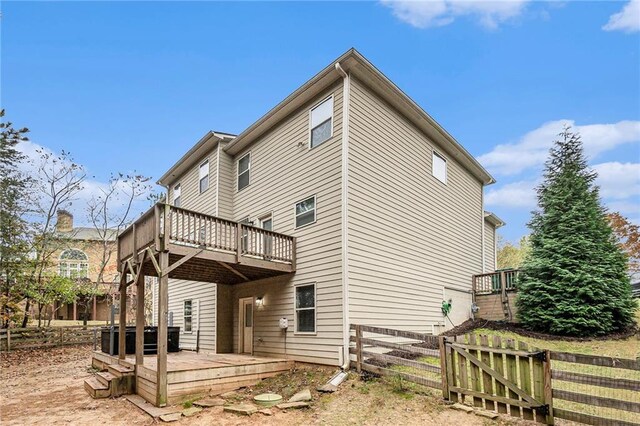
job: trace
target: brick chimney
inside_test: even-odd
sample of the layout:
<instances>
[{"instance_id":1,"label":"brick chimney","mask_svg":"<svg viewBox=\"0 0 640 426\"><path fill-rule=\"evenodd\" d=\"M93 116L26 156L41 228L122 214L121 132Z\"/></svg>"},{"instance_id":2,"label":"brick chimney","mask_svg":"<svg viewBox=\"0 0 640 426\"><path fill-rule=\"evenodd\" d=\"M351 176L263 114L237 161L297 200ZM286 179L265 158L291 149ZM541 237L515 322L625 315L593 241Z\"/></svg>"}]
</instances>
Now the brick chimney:
<instances>
[{"instance_id":1,"label":"brick chimney","mask_svg":"<svg viewBox=\"0 0 640 426\"><path fill-rule=\"evenodd\" d=\"M71 232L73 229L73 215L67 211L60 209L57 213L56 232Z\"/></svg>"}]
</instances>

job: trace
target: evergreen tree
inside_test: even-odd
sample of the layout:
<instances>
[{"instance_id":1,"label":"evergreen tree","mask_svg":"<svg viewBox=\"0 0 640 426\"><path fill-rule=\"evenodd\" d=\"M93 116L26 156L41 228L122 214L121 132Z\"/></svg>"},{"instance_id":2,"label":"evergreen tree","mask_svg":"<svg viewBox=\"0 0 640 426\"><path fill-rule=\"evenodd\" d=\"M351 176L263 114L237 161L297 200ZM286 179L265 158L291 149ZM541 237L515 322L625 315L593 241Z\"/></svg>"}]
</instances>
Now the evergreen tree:
<instances>
[{"instance_id":1,"label":"evergreen tree","mask_svg":"<svg viewBox=\"0 0 640 426\"><path fill-rule=\"evenodd\" d=\"M533 330L562 335L587 336L601 335L624 329L632 325L636 306L632 298L627 268L627 258L617 244L599 197L599 189L595 185L596 173L588 168L580 136L565 128L551 150L545 166L544 181L537 190L539 210L534 212L529 225L532 232L530 239L531 248L525 260L518 281L518 317L523 326Z\"/></svg>"}]
</instances>

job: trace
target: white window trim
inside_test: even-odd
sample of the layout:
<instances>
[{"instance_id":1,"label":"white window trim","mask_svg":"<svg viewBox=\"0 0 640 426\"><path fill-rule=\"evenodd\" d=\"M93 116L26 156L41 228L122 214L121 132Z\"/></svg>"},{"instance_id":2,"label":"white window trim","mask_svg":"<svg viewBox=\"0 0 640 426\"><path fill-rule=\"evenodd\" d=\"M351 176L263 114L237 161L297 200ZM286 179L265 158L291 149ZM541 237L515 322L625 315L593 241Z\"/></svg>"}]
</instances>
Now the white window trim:
<instances>
[{"instance_id":1,"label":"white window trim","mask_svg":"<svg viewBox=\"0 0 640 426\"><path fill-rule=\"evenodd\" d=\"M194 306L193 299L184 299L183 302L183 333L186 334L192 334L193 332L194 326L193 328L194 323L193 319L194 315L193 316ZM190 314L191 322L191 330L187 331L186 328L185 324L186 324L185 318L187 317L185 314L185 306L186 302L190 302L191 306L191 316Z\"/></svg>"},{"instance_id":2,"label":"white window trim","mask_svg":"<svg viewBox=\"0 0 640 426\"><path fill-rule=\"evenodd\" d=\"M312 282L310 283L303 283L294 285L294 295L293 299L294 317L294 335L309 335L307 336L317 335L318 324L317 323L318 300L317 297L317 282ZM313 285L314 295L314 308L296 308L296 297L297 287L303 287L309 286ZM298 327L297 312L299 310L307 310L314 309L314 332L306 332L298 331Z\"/></svg>"},{"instance_id":3,"label":"white window trim","mask_svg":"<svg viewBox=\"0 0 640 426\"><path fill-rule=\"evenodd\" d=\"M176 198L180 198L180 207L182 206L181 199L181 183L177 183L179 184L174 185L172 189L172 194L171 205L174 206L175 206L175 202ZM178 197L176 197L176 190L178 190Z\"/></svg>"},{"instance_id":4,"label":"white window trim","mask_svg":"<svg viewBox=\"0 0 640 426\"><path fill-rule=\"evenodd\" d=\"M295 202L293 211L294 215L294 229L299 229L315 224L317 221L317 198L316 194L313 194L313 195L303 198ZM303 225L299 226L296 225L297 221L297 219L296 221L298 215L296 211L296 206L303 201L308 200L306 199L313 198L314 200L314 217L313 221Z\"/></svg>"},{"instance_id":5,"label":"white window trim","mask_svg":"<svg viewBox=\"0 0 640 426\"><path fill-rule=\"evenodd\" d=\"M434 177L440 182L446 185L447 184L448 176L448 162L447 158L438 151L434 150L432 150L432 176ZM436 177L434 166L434 161L435 157L437 157L441 158L444 162L444 180L441 180L437 175Z\"/></svg>"},{"instance_id":6,"label":"white window trim","mask_svg":"<svg viewBox=\"0 0 640 426\"><path fill-rule=\"evenodd\" d=\"M89 278L89 258L87 254L83 250L76 248L69 248L62 251L59 256L58 269L58 275L62 277L73 279L84 278ZM84 255L85 259L63 259L62 257L64 253L73 250L78 251ZM71 275L72 270L77 273L77 276L73 277ZM64 269L64 273L62 273L62 266L63 264L67 266ZM79 274L84 270L85 274Z\"/></svg>"},{"instance_id":7,"label":"white window trim","mask_svg":"<svg viewBox=\"0 0 640 426\"><path fill-rule=\"evenodd\" d=\"M239 192L245 189L251 185L251 179L252 181L251 174L252 160L251 151L248 152L237 159L236 164L236 192ZM239 176L240 178L239 168L239 164L240 160L244 159L247 156L249 156L249 165L248 169L244 172L242 173L249 173L249 182L244 188L240 189L238 184Z\"/></svg>"},{"instance_id":8,"label":"white window trim","mask_svg":"<svg viewBox=\"0 0 640 426\"><path fill-rule=\"evenodd\" d=\"M207 160L200 164L199 169L199 177L198 184L199 194L202 194L208 190L210 186L210 163L208 158ZM207 183L207 187L204 191L202 190L201 189L201 183L202 181L206 176L208 180ZM202 167L206 165L207 167L207 173L203 175L202 174Z\"/></svg>"},{"instance_id":9,"label":"white window trim","mask_svg":"<svg viewBox=\"0 0 640 426\"><path fill-rule=\"evenodd\" d=\"M334 96L332 93L331 95L318 102L312 106L309 110L308 115L308 150L317 148L330 140L334 135L334 122L335 116L334 112L335 108L335 101ZM332 101L333 109L331 115L331 127L330 134L329 138L316 146L312 147L312 118L312 111L329 99L333 100Z\"/></svg>"}]
</instances>

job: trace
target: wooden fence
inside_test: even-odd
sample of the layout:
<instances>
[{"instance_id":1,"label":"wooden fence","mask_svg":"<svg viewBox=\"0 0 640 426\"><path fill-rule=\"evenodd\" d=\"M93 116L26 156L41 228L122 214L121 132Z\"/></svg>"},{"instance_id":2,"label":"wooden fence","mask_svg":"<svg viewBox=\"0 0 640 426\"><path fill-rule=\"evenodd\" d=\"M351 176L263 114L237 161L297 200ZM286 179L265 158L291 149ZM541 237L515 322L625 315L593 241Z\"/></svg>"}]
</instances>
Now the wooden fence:
<instances>
[{"instance_id":1,"label":"wooden fence","mask_svg":"<svg viewBox=\"0 0 640 426\"><path fill-rule=\"evenodd\" d=\"M10 351L20 349L33 349L59 346L89 344L94 342L94 327L74 326L68 326L66 327L36 328L14 328L0 330L0 351Z\"/></svg>"},{"instance_id":2,"label":"wooden fence","mask_svg":"<svg viewBox=\"0 0 640 426\"><path fill-rule=\"evenodd\" d=\"M525 343L497 336L473 335L450 337L438 337L426 334L362 325L351 325L352 334L350 353L356 356L351 365L359 372L364 371L383 376L397 377L411 382L441 390L444 398L454 402L464 403L516 417L554 425L554 417L594 425L640 426L640 373L640 360L625 359L559 352L531 348Z\"/></svg>"}]
</instances>

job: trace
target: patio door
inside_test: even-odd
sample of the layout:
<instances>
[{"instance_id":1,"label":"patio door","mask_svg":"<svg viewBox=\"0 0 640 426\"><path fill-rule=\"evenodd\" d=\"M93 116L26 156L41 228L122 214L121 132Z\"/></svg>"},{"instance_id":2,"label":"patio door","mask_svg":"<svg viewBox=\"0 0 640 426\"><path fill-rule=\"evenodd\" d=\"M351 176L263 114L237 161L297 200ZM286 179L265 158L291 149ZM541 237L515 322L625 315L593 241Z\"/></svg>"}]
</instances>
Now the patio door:
<instances>
[{"instance_id":1,"label":"patio door","mask_svg":"<svg viewBox=\"0 0 640 426\"><path fill-rule=\"evenodd\" d=\"M272 236L268 235L263 235L262 242L262 252L265 259L269 259L272 255L273 244L272 240ZM260 224L262 228L269 231L273 231L273 220L271 215L260 218Z\"/></svg>"},{"instance_id":2,"label":"patio door","mask_svg":"<svg viewBox=\"0 0 640 426\"><path fill-rule=\"evenodd\" d=\"M253 307L253 297L240 299L239 314L240 321L239 328L239 353L244 353L251 354L252 352L254 314Z\"/></svg>"}]
</instances>

